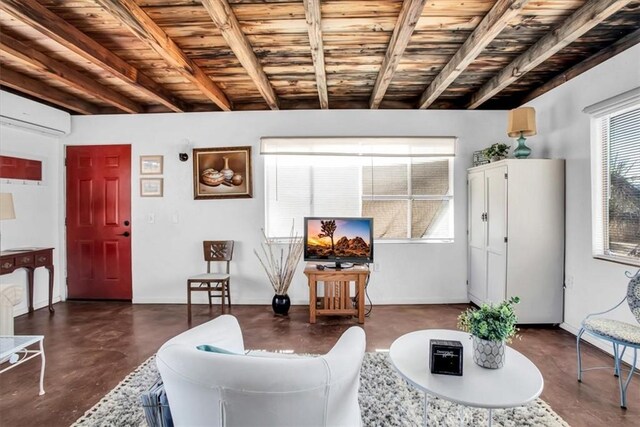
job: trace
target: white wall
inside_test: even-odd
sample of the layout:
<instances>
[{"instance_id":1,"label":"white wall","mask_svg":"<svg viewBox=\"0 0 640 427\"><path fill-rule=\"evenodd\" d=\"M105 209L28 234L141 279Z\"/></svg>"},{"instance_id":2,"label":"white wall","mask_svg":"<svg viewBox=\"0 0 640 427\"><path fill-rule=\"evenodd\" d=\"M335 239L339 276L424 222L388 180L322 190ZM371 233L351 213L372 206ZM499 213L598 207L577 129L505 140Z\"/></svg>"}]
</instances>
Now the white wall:
<instances>
[{"instance_id":1,"label":"white wall","mask_svg":"<svg viewBox=\"0 0 640 427\"><path fill-rule=\"evenodd\" d=\"M566 158L566 277L569 283L565 295L565 329L576 333L585 315L610 308L624 297L629 279L624 276L625 271L636 272L637 268L592 258L590 126L590 116L582 112L585 107L634 88L640 86L640 45L637 45L527 104L537 109L538 135L530 139L534 157ZM626 306L611 316L623 321L636 322Z\"/></svg>"},{"instance_id":2,"label":"white wall","mask_svg":"<svg viewBox=\"0 0 640 427\"><path fill-rule=\"evenodd\" d=\"M260 243L260 230L264 225L264 174L262 158L259 153L259 138L265 136L453 136L459 137L455 169L455 244L376 244L375 255L381 269L372 275L369 291L374 304L468 302L466 287L466 171L470 164L473 151L505 139L506 112L472 111L333 111L246 112L93 116L75 116L72 120L73 133L62 141L68 145L97 144L131 144L133 159L132 189L133 301L139 303L163 303L186 301L186 277L203 270L201 242L207 239L232 239L237 241L232 267L234 303L268 304L274 294L253 253ZM182 150L185 137L193 142L194 147L238 146L249 145L253 147L254 198L250 199L216 200L193 200L192 163L178 161L178 152ZM164 198L139 198L139 155L164 155ZM289 294L295 304L308 302L306 279L299 268ZM148 214L155 214L155 224L146 222ZM176 213L180 219L177 225L171 221Z\"/></svg>"},{"instance_id":3,"label":"white wall","mask_svg":"<svg viewBox=\"0 0 640 427\"><path fill-rule=\"evenodd\" d=\"M14 180L0 180L0 192L12 193L13 197L16 219L0 221L1 249L25 247L53 247L55 276L53 296L54 303L60 300L60 285L62 281L62 247L58 232L62 224L59 209L58 195L61 184L61 161L62 145L59 138L50 137L31 131L20 130L14 127L0 126L0 154L43 161L43 180L40 185ZM40 308L48 305L48 270L39 267L35 270L34 291L34 308ZM24 286L24 297L22 302L14 308L14 315L24 314L28 311L26 283L27 279L26 270L20 269L8 275L0 276L0 283L20 284Z\"/></svg>"},{"instance_id":4,"label":"white wall","mask_svg":"<svg viewBox=\"0 0 640 427\"><path fill-rule=\"evenodd\" d=\"M100 116L73 116L73 133L61 141L67 145L131 143L133 158L132 202L134 281L134 302L183 302L185 298L185 277L204 268L200 247L203 239L234 239L238 241L233 264L235 303L269 303L272 293L252 251L260 244L260 229L264 222L263 164L258 152L260 136L344 136L453 135L459 138L455 170L455 244L378 244L375 252L381 270L373 274L369 293L375 303L466 302L466 169L470 164L472 151L506 139L504 135L505 112L458 111L316 111L209 113ZM636 46L531 102L538 114L538 135L529 139L534 157L567 158L567 210L566 275L573 279L573 287L566 291L564 327L574 332L586 314L611 305L622 297L627 281L623 274L629 267L591 258L590 173L589 117L581 112L584 107L640 85L640 46ZM55 199L64 200L62 156L63 149L56 140L36 134L2 128L1 153L30 156L45 160L45 185L40 187L0 183L2 191L14 192L18 220L2 222L2 248L38 245L56 247L56 297L64 266L63 249L63 204ZM254 146L254 199L193 201L192 162L180 163L176 154L183 149L185 138L191 140L194 147L249 145ZM138 197L138 155L161 154L165 156L165 196L159 199ZM305 303L307 296L305 278L299 270L290 293L294 302ZM0 280L25 280L19 272ZM36 293L37 305L46 303L45 295ZM149 213L155 214L156 222L150 225L145 219ZM629 312L622 312L618 319L632 321ZM178 214L179 224L172 223L173 214ZM39 272L36 281L47 279Z\"/></svg>"}]
</instances>

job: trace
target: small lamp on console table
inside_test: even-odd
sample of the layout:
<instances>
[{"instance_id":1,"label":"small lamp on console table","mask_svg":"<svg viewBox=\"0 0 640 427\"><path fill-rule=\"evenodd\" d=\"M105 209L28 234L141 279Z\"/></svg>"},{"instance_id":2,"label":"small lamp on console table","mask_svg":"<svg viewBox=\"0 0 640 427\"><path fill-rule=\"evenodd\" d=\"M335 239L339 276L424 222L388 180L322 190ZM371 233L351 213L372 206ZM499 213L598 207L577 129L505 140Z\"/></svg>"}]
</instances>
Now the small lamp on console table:
<instances>
[{"instance_id":1,"label":"small lamp on console table","mask_svg":"<svg viewBox=\"0 0 640 427\"><path fill-rule=\"evenodd\" d=\"M10 193L0 193L0 220L12 219L16 219L15 213L12 194Z\"/></svg>"},{"instance_id":2,"label":"small lamp on console table","mask_svg":"<svg viewBox=\"0 0 640 427\"><path fill-rule=\"evenodd\" d=\"M514 152L514 156L517 158L526 158L531 154L531 149L524 144L526 140L525 136L532 136L537 134L536 128L535 109L532 107L521 107L509 111L508 120L508 127L507 132L508 136L513 138L518 137L518 145Z\"/></svg>"},{"instance_id":3,"label":"small lamp on console table","mask_svg":"<svg viewBox=\"0 0 640 427\"><path fill-rule=\"evenodd\" d=\"M16 219L14 207L12 193L0 193L0 220Z\"/></svg>"}]
</instances>

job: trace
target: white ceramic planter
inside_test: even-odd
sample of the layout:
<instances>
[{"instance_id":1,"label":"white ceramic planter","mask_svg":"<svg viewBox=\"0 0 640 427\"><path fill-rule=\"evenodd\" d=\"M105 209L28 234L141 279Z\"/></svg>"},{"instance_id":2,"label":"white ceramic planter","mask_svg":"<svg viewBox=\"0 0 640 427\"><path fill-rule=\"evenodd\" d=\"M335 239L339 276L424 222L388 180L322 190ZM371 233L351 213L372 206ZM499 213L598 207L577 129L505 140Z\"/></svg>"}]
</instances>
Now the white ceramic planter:
<instances>
[{"instance_id":1,"label":"white ceramic planter","mask_svg":"<svg viewBox=\"0 0 640 427\"><path fill-rule=\"evenodd\" d=\"M472 336L473 340L473 361L480 366L491 369L497 369L503 367L505 362L505 341L490 341L479 338L475 336Z\"/></svg>"}]
</instances>

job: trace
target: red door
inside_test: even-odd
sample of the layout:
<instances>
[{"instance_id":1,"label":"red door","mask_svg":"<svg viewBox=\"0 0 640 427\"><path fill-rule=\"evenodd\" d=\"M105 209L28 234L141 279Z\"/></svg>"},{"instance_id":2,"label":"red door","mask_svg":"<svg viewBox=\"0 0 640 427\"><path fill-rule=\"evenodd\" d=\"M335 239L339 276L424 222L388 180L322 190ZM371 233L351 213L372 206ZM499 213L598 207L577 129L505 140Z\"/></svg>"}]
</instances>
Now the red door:
<instances>
[{"instance_id":1,"label":"red door","mask_svg":"<svg viewBox=\"0 0 640 427\"><path fill-rule=\"evenodd\" d=\"M99 299L132 300L131 271L131 145L106 145L104 146L69 146L66 150L66 218L68 294L68 299Z\"/></svg>"}]
</instances>

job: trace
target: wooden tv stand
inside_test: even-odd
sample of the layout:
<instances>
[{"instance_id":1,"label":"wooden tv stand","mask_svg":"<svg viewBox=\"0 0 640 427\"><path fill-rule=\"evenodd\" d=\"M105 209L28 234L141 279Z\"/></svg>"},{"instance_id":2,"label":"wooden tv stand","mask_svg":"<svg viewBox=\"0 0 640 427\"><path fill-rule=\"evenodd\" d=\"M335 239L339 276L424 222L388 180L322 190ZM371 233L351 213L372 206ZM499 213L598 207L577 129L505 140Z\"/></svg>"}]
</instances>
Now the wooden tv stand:
<instances>
[{"instance_id":1,"label":"wooden tv stand","mask_svg":"<svg viewBox=\"0 0 640 427\"><path fill-rule=\"evenodd\" d=\"M334 269L326 268L322 270L316 269L316 263L307 263L304 273L308 278L309 290L309 302L310 316L309 323L316 324L316 316L323 315L338 315L357 316L359 324L365 324L365 287L369 273L369 266L359 265L344 269ZM324 292L322 296L318 296L317 282L324 282ZM351 282L355 282L355 308L351 295Z\"/></svg>"}]
</instances>

